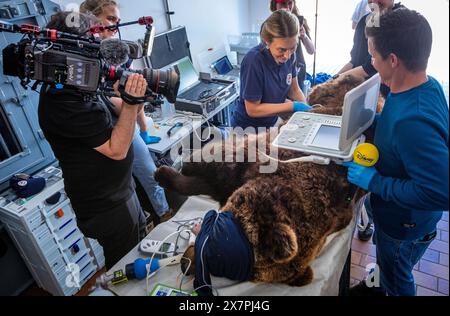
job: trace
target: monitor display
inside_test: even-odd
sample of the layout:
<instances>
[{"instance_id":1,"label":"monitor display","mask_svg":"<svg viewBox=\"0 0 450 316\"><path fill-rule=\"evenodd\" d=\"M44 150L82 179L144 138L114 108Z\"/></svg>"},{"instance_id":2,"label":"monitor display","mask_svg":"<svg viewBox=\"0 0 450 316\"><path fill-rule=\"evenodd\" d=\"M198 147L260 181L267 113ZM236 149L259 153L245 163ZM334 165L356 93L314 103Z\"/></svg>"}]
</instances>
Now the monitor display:
<instances>
[{"instance_id":1,"label":"monitor display","mask_svg":"<svg viewBox=\"0 0 450 316\"><path fill-rule=\"evenodd\" d=\"M334 126L326 125L322 125L317 132L311 146L322 148L335 150L339 150L339 141L341 129L342 128Z\"/></svg>"},{"instance_id":2,"label":"monitor display","mask_svg":"<svg viewBox=\"0 0 450 316\"><path fill-rule=\"evenodd\" d=\"M215 71L220 75L224 75L228 73L233 70L233 67L227 56L225 56L223 57L217 61L212 65Z\"/></svg>"},{"instance_id":3,"label":"monitor display","mask_svg":"<svg viewBox=\"0 0 450 316\"><path fill-rule=\"evenodd\" d=\"M171 244L169 243L163 243L159 250L160 252L167 253L170 249Z\"/></svg>"}]
</instances>

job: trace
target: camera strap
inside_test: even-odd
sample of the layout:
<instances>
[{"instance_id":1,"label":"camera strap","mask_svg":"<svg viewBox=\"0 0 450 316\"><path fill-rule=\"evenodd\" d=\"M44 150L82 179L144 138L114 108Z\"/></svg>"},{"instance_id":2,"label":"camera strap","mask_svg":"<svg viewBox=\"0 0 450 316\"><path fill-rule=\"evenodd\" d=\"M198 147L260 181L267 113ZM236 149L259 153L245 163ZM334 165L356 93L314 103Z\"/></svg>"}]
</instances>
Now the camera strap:
<instances>
[{"instance_id":1,"label":"camera strap","mask_svg":"<svg viewBox=\"0 0 450 316\"><path fill-rule=\"evenodd\" d=\"M127 93L126 93L124 88L120 88L119 90L121 97L127 104L132 105L140 105L146 102L147 98L146 96L140 97L136 97L132 96Z\"/></svg>"},{"instance_id":2,"label":"camera strap","mask_svg":"<svg viewBox=\"0 0 450 316\"><path fill-rule=\"evenodd\" d=\"M128 78L126 76L122 76L122 77L119 82L119 86L118 90L121 96L121 97L127 104L132 105L140 105L146 102L147 101L147 97L146 96L140 97L136 97L132 96L125 92L125 88L126 82Z\"/></svg>"}]
</instances>

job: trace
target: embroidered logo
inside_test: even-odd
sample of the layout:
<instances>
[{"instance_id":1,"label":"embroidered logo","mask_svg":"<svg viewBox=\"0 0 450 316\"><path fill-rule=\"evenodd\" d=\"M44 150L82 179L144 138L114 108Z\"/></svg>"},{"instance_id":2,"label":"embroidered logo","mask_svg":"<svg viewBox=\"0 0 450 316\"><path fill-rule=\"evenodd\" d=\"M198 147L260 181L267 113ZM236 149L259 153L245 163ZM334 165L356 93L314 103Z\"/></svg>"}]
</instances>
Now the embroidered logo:
<instances>
[{"instance_id":1,"label":"embroidered logo","mask_svg":"<svg viewBox=\"0 0 450 316\"><path fill-rule=\"evenodd\" d=\"M22 187L26 187L28 183L27 181L23 180L24 181L20 181L16 184L18 184L18 186Z\"/></svg>"},{"instance_id":2,"label":"embroidered logo","mask_svg":"<svg viewBox=\"0 0 450 316\"><path fill-rule=\"evenodd\" d=\"M289 85L289 87L292 83L292 81L293 77L291 73L289 74L288 75L286 81L287 85Z\"/></svg>"}]
</instances>

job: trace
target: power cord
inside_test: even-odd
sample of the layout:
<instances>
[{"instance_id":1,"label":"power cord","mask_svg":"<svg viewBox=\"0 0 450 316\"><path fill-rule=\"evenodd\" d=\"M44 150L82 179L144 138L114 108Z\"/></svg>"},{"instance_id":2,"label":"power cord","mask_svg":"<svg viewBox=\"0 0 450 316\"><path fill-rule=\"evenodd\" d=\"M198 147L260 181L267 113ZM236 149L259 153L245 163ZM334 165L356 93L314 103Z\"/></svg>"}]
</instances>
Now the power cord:
<instances>
[{"instance_id":1,"label":"power cord","mask_svg":"<svg viewBox=\"0 0 450 316\"><path fill-rule=\"evenodd\" d=\"M329 158L314 155L297 158L283 161L276 158L274 158L259 150L258 151L259 153L270 160L273 161L281 163L312 163L320 165L328 165L331 163L331 159Z\"/></svg>"},{"instance_id":2,"label":"power cord","mask_svg":"<svg viewBox=\"0 0 450 316\"><path fill-rule=\"evenodd\" d=\"M147 296L150 295L149 288L149 279L153 276L159 271L166 266L162 267L161 267L157 270L151 273L151 269L150 268L155 257L156 253L155 251L152 256L149 262L147 270L146 281L146 294ZM171 237L177 234L180 234L184 232L190 232L190 230L184 230L182 231L177 231L168 235L167 237L162 240L161 244L163 244Z\"/></svg>"}]
</instances>

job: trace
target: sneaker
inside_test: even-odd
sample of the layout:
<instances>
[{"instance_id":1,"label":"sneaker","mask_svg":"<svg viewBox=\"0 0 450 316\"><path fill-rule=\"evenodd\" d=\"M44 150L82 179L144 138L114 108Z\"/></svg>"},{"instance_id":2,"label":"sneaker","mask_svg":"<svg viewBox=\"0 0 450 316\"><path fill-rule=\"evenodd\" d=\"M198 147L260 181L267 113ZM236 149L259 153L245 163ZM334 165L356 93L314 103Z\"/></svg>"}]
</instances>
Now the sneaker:
<instances>
[{"instance_id":1,"label":"sneaker","mask_svg":"<svg viewBox=\"0 0 450 316\"><path fill-rule=\"evenodd\" d=\"M386 294L381 288L377 288L373 287L371 288L366 285L366 281L364 280L358 284L350 288L349 292L349 296L386 296Z\"/></svg>"},{"instance_id":2,"label":"sneaker","mask_svg":"<svg viewBox=\"0 0 450 316\"><path fill-rule=\"evenodd\" d=\"M371 222L365 230L358 230L358 239L365 242L370 241L372 237L374 232L373 225Z\"/></svg>"},{"instance_id":3,"label":"sneaker","mask_svg":"<svg viewBox=\"0 0 450 316\"><path fill-rule=\"evenodd\" d=\"M171 209L159 218L161 224L162 223L169 221L172 217L174 217L176 215L176 211L172 209Z\"/></svg>"}]
</instances>

